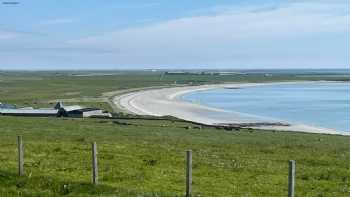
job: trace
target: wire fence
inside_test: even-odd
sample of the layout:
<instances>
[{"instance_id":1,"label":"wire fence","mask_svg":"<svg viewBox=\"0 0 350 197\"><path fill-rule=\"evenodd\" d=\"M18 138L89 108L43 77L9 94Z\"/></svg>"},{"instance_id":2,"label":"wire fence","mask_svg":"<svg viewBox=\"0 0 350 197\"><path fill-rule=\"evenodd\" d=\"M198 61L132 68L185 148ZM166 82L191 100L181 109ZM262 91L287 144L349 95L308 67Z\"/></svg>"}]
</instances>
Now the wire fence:
<instances>
[{"instance_id":1,"label":"wire fence","mask_svg":"<svg viewBox=\"0 0 350 197\"><path fill-rule=\"evenodd\" d=\"M192 194L192 166L193 162L192 157L192 150L187 150L185 155L185 159L186 163L185 170L185 197L190 197ZM91 185L99 185L99 169L98 160L99 162L98 155L98 146L96 142L91 143ZM17 136L17 142L18 164L18 176L24 176L25 172L24 166L25 162L24 144L22 136ZM293 159L289 161L288 176L288 197L295 197L295 181L296 167L296 163Z\"/></svg>"}]
</instances>

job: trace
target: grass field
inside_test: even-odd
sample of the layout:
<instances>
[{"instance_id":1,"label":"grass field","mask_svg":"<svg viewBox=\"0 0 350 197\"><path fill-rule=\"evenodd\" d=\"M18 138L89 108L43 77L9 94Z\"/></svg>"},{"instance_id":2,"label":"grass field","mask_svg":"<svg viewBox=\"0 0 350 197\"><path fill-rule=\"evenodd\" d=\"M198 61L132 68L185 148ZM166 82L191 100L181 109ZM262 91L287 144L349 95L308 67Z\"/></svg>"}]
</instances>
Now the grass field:
<instances>
[{"instance_id":1,"label":"grass field","mask_svg":"<svg viewBox=\"0 0 350 197\"><path fill-rule=\"evenodd\" d=\"M262 131L245 129L230 131L212 128L199 129L190 123L172 120L119 119L112 120L96 119L22 118L18 117L0 117L0 196L184 196L185 182L185 150L193 149L193 186L194 196L261 196L278 197L287 195L288 160L293 159L297 162L297 179L296 190L297 196L350 196L350 138L343 136L296 133L292 132ZM166 76L160 79L160 73L142 72L129 72L108 76L73 76L67 72L57 73L52 72L34 73L2 72L0 76L0 102L13 103L21 105L49 106L51 100L59 99L94 98L90 101L78 102L83 104L109 107L105 100L96 101L103 93L116 90L173 84L175 80L186 85L189 81L194 84L226 82L253 82L310 79L292 74L280 74L270 77L259 74L244 76L198 76L176 75ZM91 186L91 144L94 140L98 143L99 155L100 186ZM16 135L23 135L25 147L25 177L17 177ZM325 79L321 76L312 75L313 80ZM340 75L336 80L349 80Z\"/></svg>"},{"instance_id":2,"label":"grass field","mask_svg":"<svg viewBox=\"0 0 350 197\"><path fill-rule=\"evenodd\" d=\"M0 175L0 196L57 196L61 195L76 196L152 196L180 196L184 194L185 150L193 149L194 176L193 181L194 196L286 196L287 188L288 160L293 159L297 160L297 184L296 188L298 196L348 196L350 192L350 173L349 166L350 154L349 150L350 142L349 137L284 132L250 131L246 130L234 131L219 130L210 128L196 129L185 129L189 123L160 120L117 120L121 122L126 122L132 125L123 126L116 124L111 120L92 120L41 118L24 118L2 117L0 123L1 132L0 151L1 164ZM91 186L91 143L97 141L99 149L100 186ZM26 176L22 178L17 177L16 135L23 135L25 146L25 168Z\"/></svg>"}]
</instances>

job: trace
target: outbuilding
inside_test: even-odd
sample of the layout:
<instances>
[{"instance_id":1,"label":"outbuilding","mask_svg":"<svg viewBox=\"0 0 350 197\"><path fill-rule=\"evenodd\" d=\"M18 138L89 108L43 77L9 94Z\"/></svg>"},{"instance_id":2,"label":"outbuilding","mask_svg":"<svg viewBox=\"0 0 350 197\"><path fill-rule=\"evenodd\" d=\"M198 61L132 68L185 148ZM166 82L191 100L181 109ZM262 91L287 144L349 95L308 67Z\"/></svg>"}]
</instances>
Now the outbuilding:
<instances>
[{"instance_id":1,"label":"outbuilding","mask_svg":"<svg viewBox=\"0 0 350 197\"><path fill-rule=\"evenodd\" d=\"M38 117L56 117L58 112L58 110L54 109L0 109L0 115L15 116L21 116Z\"/></svg>"},{"instance_id":2,"label":"outbuilding","mask_svg":"<svg viewBox=\"0 0 350 197\"><path fill-rule=\"evenodd\" d=\"M56 104L54 108L45 108L35 109L31 107L22 108L18 108L17 109L15 105L9 105L1 104L0 102L0 115L17 116L22 116L43 117L74 117L78 118L93 117L111 117L113 116L109 113L101 109L93 108L85 108L78 105L66 106L64 106L62 102L60 102Z\"/></svg>"},{"instance_id":3,"label":"outbuilding","mask_svg":"<svg viewBox=\"0 0 350 197\"><path fill-rule=\"evenodd\" d=\"M81 108L83 109L78 109L67 111L65 111L65 115L68 117L86 118L89 117L111 117L111 114L100 109L94 108Z\"/></svg>"}]
</instances>

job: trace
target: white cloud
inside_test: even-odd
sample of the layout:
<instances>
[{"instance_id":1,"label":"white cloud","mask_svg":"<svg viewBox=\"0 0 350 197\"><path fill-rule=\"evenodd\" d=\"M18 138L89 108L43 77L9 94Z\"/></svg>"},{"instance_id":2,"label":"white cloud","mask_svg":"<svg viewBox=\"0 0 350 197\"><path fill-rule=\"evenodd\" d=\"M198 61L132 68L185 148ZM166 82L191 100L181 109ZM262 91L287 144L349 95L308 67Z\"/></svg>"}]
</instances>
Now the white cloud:
<instances>
[{"instance_id":1,"label":"white cloud","mask_svg":"<svg viewBox=\"0 0 350 197\"><path fill-rule=\"evenodd\" d=\"M350 8L348 5L327 3L301 3L284 4L270 9L260 9L256 7L250 8L233 8L229 12L226 8L224 12L211 16L201 16L186 18L182 18L161 23L137 28L133 28L104 34L81 39L69 42L70 44L82 47L102 48L119 49L126 57L133 56L166 56L166 58L184 58L194 56L199 59L207 59L209 55L213 59L219 59L228 54L241 54L242 46L254 46L254 42L279 42L300 37L348 32L350 31Z\"/></svg>"},{"instance_id":2,"label":"white cloud","mask_svg":"<svg viewBox=\"0 0 350 197\"><path fill-rule=\"evenodd\" d=\"M135 28L130 28L70 41L63 44L60 48L68 50L60 50L58 61L62 64L69 60L75 64L86 65L97 64L112 65L123 65L145 67L164 65L171 67L190 66L194 67L205 65L211 68L219 67L234 68L241 68L245 66L258 68L265 67L277 67L283 65L290 67L325 67L334 65L338 67L349 66L350 60L345 51L350 50L350 46L346 45L350 40L350 4L345 1L334 0L338 3L327 1L295 1L274 5L267 5L256 7L245 7L217 8L209 15L181 18ZM72 22L75 20L63 19L48 20L45 24L59 24ZM90 55L78 55L85 54L88 50ZM69 48L74 49L74 55L72 52Z\"/></svg>"},{"instance_id":3,"label":"white cloud","mask_svg":"<svg viewBox=\"0 0 350 197\"><path fill-rule=\"evenodd\" d=\"M161 39L168 39L178 41L186 41L201 38L216 38L215 42L222 39L229 40L259 38L267 38L284 37L317 33L326 33L350 31L350 5L344 8L343 5L337 5L321 3L294 3L272 9L265 9L259 10L258 8L232 9L230 12L226 11L222 14L218 14L214 16L202 16L178 19L144 27L128 29L109 33L103 35L86 38L74 42L85 44L109 44L114 47L120 41L131 40L151 42Z\"/></svg>"}]
</instances>

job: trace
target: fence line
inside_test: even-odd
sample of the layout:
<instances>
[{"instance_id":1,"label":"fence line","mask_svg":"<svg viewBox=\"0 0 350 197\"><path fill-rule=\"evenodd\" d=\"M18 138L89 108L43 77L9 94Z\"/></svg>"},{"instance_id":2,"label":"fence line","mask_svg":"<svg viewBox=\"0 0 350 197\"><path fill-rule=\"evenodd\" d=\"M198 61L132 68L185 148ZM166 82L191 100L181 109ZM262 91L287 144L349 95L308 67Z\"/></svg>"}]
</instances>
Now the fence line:
<instances>
[{"instance_id":1,"label":"fence line","mask_svg":"<svg viewBox=\"0 0 350 197\"><path fill-rule=\"evenodd\" d=\"M185 171L186 175L185 194L186 197L190 197L192 194L192 150L188 150L187 149L185 158L186 162L186 167ZM99 183L98 178L98 154L97 143L93 142L91 147L92 159L92 183L93 185L97 185ZM288 176L288 197L294 197L295 195L295 161L290 159L289 163ZM24 174L24 146L22 138L22 136L17 136L18 159L18 172L19 176L23 176Z\"/></svg>"}]
</instances>

